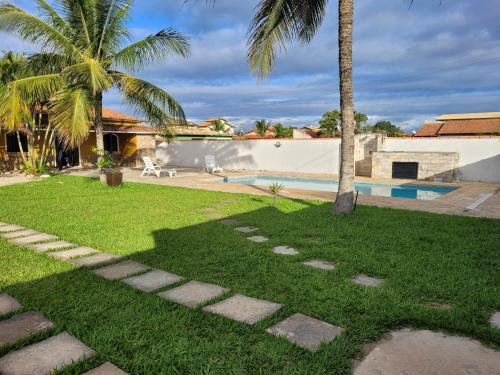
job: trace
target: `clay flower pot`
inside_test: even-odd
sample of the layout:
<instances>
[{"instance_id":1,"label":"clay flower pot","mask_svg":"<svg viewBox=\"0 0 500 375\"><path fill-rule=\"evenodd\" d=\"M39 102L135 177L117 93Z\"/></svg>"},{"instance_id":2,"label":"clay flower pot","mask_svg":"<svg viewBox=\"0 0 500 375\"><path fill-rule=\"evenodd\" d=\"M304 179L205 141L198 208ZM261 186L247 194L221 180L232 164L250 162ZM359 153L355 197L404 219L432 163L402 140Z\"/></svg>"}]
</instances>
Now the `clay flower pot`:
<instances>
[{"instance_id":1,"label":"clay flower pot","mask_svg":"<svg viewBox=\"0 0 500 375\"><path fill-rule=\"evenodd\" d=\"M123 180L123 172L122 172L118 169L105 169L101 172L100 179L101 183L108 186L118 186L122 184Z\"/></svg>"}]
</instances>

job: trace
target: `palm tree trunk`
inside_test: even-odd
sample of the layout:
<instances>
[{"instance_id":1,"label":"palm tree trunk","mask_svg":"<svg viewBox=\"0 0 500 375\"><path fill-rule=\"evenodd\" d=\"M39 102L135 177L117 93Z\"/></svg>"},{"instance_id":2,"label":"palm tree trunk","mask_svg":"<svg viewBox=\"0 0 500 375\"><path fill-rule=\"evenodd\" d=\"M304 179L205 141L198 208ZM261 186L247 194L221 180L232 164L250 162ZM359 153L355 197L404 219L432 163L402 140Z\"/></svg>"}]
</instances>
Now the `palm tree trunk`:
<instances>
[{"instance_id":1,"label":"palm tree trunk","mask_svg":"<svg viewBox=\"0 0 500 375\"><path fill-rule=\"evenodd\" d=\"M96 138L96 142L97 154L98 158L104 156L103 122L102 113L103 103L103 96L101 92L96 94L95 101L95 116L94 123Z\"/></svg>"},{"instance_id":2,"label":"palm tree trunk","mask_svg":"<svg viewBox=\"0 0 500 375\"><path fill-rule=\"evenodd\" d=\"M340 87L341 125L342 129L341 140L341 159L339 188L333 210L333 214L352 214L354 203L354 175L355 171L354 166L354 139L355 123L353 97L352 58L353 24L353 0L339 0L339 53Z\"/></svg>"}]
</instances>

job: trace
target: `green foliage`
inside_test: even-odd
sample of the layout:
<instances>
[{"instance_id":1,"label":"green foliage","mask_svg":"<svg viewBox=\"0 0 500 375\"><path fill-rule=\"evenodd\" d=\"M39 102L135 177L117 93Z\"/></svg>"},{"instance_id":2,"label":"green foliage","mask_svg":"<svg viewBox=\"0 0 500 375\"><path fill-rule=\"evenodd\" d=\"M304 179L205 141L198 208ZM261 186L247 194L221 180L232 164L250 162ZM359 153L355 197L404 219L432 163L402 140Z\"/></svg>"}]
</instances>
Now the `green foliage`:
<instances>
[{"instance_id":1,"label":"green foliage","mask_svg":"<svg viewBox=\"0 0 500 375\"><path fill-rule=\"evenodd\" d=\"M389 121L379 121L374 125L367 125L361 129L366 133L375 133L384 134L391 137L396 137L403 136L404 132L402 128L397 126L393 124Z\"/></svg>"},{"instance_id":2,"label":"green foliage","mask_svg":"<svg viewBox=\"0 0 500 375\"><path fill-rule=\"evenodd\" d=\"M273 202L272 204L275 208L277 200L281 191L282 191L284 187L283 185L278 183L279 182L273 182L269 187L269 189L273 197Z\"/></svg>"},{"instance_id":3,"label":"green foliage","mask_svg":"<svg viewBox=\"0 0 500 375\"><path fill-rule=\"evenodd\" d=\"M293 138L293 128L291 127L286 127L281 124L282 123L278 123L273 125L273 129L275 130L275 137L278 138Z\"/></svg>"},{"instance_id":4,"label":"green foliage","mask_svg":"<svg viewBox=\"0 0 500 375\"><path fill-rule=\"evenodd\" d=\"M337 109L325 113L322 118L319 122L320 123L321 135L327 137L337 137L341 135L341 112ZM369 120L366 114L359 112L355 112L355 133L358 133L363 126Z\"/></svg>"},{"instance_id":5,"label":"green foliage","mask_svg":"<svg viewBox=\"0 0 500 375\"><path fill-rule=\"evenodd\" d=\"M141 69L154 61L163 61L172 55L187 56L189 52L189 38L169 28L122 48L129 38L127 22L133 0L56 0L50 4L44 0L36 0L41 15L36 16L10 3L0 3L0 30L15 33L23 40L43 47L43 51L28 57L27 68L22 76L9 79L5 87L0 88L0 118L12 128L19 119L19 113L28 112L31 104L38 101L48 101L49 116L53 115L54 126L59 129L64 142L71 146L78 144L87 137L95 118L97 105L102 99L102 93L115 86L135 113L146 118L152 126L160 127L165 126L174 120L185 121L184 113L180 105L170 95L154 85L133 76L117 71L120 67L131 71ZM6 70L2 69L0 73L11 76Z\"/></svg>"},{"instance_id":6,"label":"green foliage","mask_svg":"<svg viewBox=\"0 0 500 375\"><path fill-rule=\"evenodd\" d=\"M29 160L26 160L23 164L22 170L24 174L33 176L37 176L47 174L50 172L50 168L45 159L39 156L36 156L36 157Z\"/></svg>"},{"instance_id":7,"label":"green foliage","mask_svg":"<svg viewBox=\"0 0 500 375\"><path fill-rule=\"evenodd\" d=\"M271 124L271 122L267 122L267 121L263 119L255 122L256 130L259 136L263 137L266 133L269 128L270 128Z\"/></svg>"},{"instance_id":8,"label":"green foliage","mask_svg":"<svg viewBox=\"0 0 500 375\"><path fill-rule=\"evenodd\" d=\"M322 118L319 122L321 131L321 135L327 137L340 136L340 130L341 116L340 111L334 110L325 113Z\"/></svg>"},{"instance_id":9,"label":"green foliage","mask_svg":"<svg viewBox=\"0 0 500 375\"><path fill-rule=\"evenodd\" d=\"M109 169L112 169L116 167L116 163L115 163L111 154L107 151L95 147L91 150L96 154L99 155L98 158L97 163L97 167L102 171Z\"/></svg>"},{"instance_id":10,"label":"green foliage","mask_svg":"<svg viewBox=\"0 0 500 375\"><path fill-rule=\"evenodd\" d=\"M213 130L217 132L226 133L227 131L226 125L223 119L218 119L213 122Z\"/></svg>"}]
</instances>

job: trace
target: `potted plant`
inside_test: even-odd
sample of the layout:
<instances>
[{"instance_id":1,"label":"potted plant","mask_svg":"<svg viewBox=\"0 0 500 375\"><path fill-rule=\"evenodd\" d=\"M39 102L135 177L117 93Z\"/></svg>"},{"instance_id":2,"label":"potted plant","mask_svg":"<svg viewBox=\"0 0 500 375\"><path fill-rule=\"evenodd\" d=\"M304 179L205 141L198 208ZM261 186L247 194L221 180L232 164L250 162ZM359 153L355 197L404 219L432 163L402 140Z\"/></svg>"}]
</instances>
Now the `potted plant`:
<instances>
[{"instance_id":1,"label":"potted plant","mask_svg":"<svg viewBox=\"0 0 500 375\"><path fill-rule=\"evenodd\" d=\"M123 173L116 165L111 155L108 151L96 149L95 147L94 152L102 154L98 158L97 165L100 170L100 180L102 184L109 186L118 186L122 184L123 180Z\"/></svg>"}]
</instances>

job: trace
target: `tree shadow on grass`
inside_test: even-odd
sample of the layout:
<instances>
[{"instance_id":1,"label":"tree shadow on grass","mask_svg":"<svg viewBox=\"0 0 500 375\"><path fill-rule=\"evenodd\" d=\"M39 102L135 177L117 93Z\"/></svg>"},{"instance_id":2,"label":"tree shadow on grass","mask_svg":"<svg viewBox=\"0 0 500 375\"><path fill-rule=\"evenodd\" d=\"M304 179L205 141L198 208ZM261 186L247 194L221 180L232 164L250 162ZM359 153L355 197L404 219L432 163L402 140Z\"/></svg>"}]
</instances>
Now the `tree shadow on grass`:
<instances>
[{"instance_id":1,"label":"tree shadow on grass","mask_svg":"<svg viewBox=\"0 0 500 375\"><path fill-rule=\"evenodd\" d=\"M59 262L46 255L0 242L6 249L0 250L2 267L9 267L0 279L3 291L18 299L26 310L40 311L56 324L53 330L0 351L0 355L29 343L66 330L98 352L95 358L66 368L62 373L77 374L110 360L131 374L176 373L227 373L280 372L301 373L305 372L339 374L347 372L363 344L376 339L392 328L410 326L444 330L474 336L491 345L500 345L500 334L485 325L490 310L499 307L491 264L477 263L477 257L493 257L493 248L483 241L481 251L475 241L450 237L457 229L473 222L471 218L457 218L452 225L448 216L360 207L356 216L335 219L329 216L330 204L295 201L295 205L284 204L277 209L268 206L226 217L237 220L241 226L257 226L259 234L270 239L261 245L248 241L247 236L216 220L202 220L196 224L173 229L166 228L153 231L154 248L130 254L130 259L183 276L188 280L213 283L230 289L230 294L238 293L284 304L278 313L252 326L165 301L152 293L139 292L120 281L108 281L85 269L76 269L68 263ZM297 312L305 314L345 328L345 333L316 353L311 353L266 333L265 329ZM366 288L353 284L350 279L360 272L386 279L381 288ZM307 267L301 263L312 258L336 263L336 270L328 272ZM452 310L444 311L423 306L422 299L438 299L452 302ZM294 247L301 253L291 257L274 254L271 248L283 245ZM482 229L494 234L493 221L482 220ZM442 229L430 236L427 228L428 224ZM427 225L417 225L426 219Z\"/></svg>"}]
</instances>

